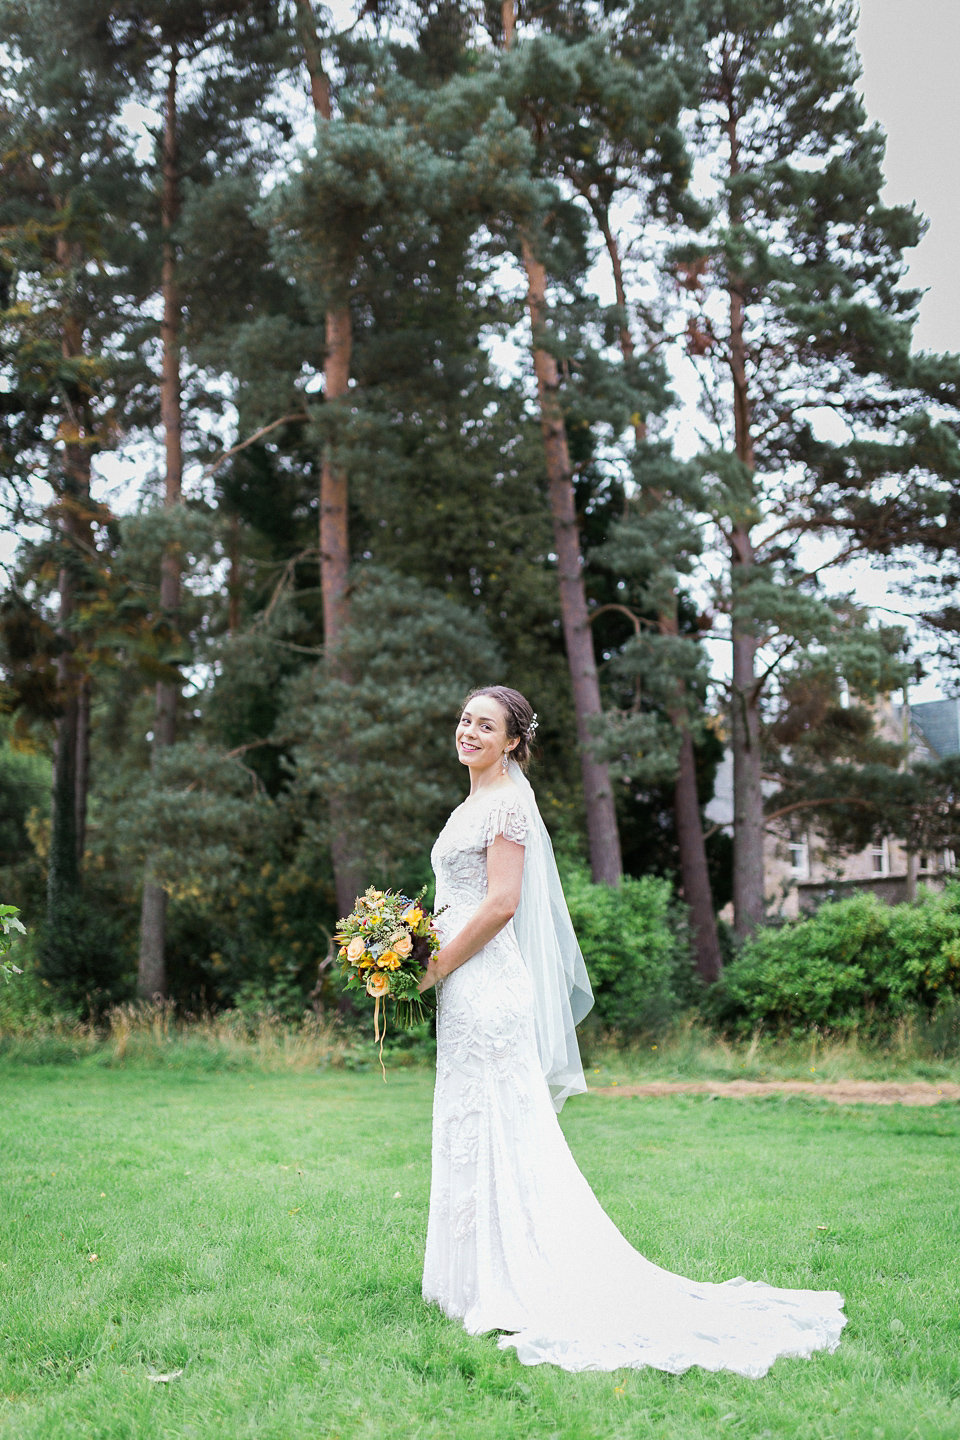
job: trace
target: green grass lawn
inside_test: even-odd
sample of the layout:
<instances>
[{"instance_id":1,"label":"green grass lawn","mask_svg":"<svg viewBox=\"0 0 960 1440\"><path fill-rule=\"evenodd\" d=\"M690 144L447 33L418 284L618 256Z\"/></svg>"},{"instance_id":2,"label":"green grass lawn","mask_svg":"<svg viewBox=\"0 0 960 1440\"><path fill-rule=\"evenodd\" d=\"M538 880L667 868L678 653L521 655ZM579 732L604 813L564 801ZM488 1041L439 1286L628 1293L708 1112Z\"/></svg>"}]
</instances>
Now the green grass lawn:
<instances>
[{"instance_id":1,"label":"green grass lawn","mask_svg":"<svg viewBox=\"0 0 960 1440\"><path fill-rule=\"evenodd\" d=\"M111 1069L80 1064L0 1069L2 1224L0 1232L0 1435L47 1440L170 1437L458 1437L670 1437L675 1440L738 1436L958 1439L960 1429L960 1109L839 1108L791 1097L749 1102L582 1097L568 1104L562 1121L577 1158L610 1214L642 1252L673 1270L711 1281L741 1274L781 1285L840 1289L851 1320L837 1355L779 1362L761 1382L691 1371L681 1378L650 1372L569 1375L548 1367L525 1369L488 1338L472 1339L420 1301L419 1287L428 1195L431 1076L424 1070L394 1070L386 1087L377 1074L216 1073ZM149 1377L183 1371L167 1384Z\"/></svg>"}]
</instances>

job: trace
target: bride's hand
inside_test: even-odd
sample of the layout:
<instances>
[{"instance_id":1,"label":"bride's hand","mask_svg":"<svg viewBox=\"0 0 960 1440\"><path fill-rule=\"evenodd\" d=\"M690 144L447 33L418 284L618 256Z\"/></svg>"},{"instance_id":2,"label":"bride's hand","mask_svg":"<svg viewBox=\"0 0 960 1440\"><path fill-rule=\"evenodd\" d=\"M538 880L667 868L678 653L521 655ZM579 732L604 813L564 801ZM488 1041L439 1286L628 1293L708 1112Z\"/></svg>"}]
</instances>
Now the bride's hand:
<instances>
[{"instance_id":1,"label":"bride's hand","mask_svg":"<svg viewBox=\"0 0 960 1440\"><path fill-rule=\"evenodd\" d=\"M438 967L437 962L437 956L432 957L422 978L418 986L418 992L422 993L435 985L440 980L444 978L443 974Z\"/></svg>"}]
</instances>

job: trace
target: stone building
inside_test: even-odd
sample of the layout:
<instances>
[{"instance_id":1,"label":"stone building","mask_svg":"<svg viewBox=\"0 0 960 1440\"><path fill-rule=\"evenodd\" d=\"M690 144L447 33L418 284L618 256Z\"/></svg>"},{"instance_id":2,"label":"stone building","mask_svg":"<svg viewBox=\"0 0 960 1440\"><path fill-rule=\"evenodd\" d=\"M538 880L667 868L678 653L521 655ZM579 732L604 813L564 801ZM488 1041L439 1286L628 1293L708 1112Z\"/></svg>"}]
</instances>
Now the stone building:
<instances>
[{"instance_id":1,"label":"stone building","mask_svg":"<svg viewBox=\"0 0 960 1440\"><path fill-rule=\"evenodd\" d=\"M765 889L770 917L792 918L815 907L827 898L839 898L855 890L872 890L890 905L913 897L918 882L941 887L945 876L956 869L953 852L911 856L895 837L885 837L882 843L845 857L829 856L815 829L797 830L789 837L768 832L765 841ZM941 700L904 707L884 699L879 708L878 727L884 737L901 744L906 737L914 757L936 759L960 752L960 700ZM733 811L732 756L727 752L718 770L714 797L706 809L707 819L723 828L732 828ZM732 906L727 906L722 917L732 921Z\"/></svg>"}]
</instances>

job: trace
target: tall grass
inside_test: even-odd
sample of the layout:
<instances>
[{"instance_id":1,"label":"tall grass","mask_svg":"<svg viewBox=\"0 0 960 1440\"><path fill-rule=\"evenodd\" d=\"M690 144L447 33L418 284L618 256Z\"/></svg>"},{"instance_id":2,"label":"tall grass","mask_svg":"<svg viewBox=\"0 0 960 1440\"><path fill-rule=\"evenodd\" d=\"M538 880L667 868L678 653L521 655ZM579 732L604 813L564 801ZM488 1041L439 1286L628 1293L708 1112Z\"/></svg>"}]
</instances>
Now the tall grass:
<instances>
[{"instance_id":1,"label":"tall grass","mask_svg":"<svg viewBox=\"0 0 960 1440\"><path fill-rule=\"evenodd\" d=\"M308 1071L348 1065L357 1046L351 1034L336 1024L308 1014L298 1023L290 1023L268 1012L251 1014L235 1010L197 1015L180 1013L173 1001L126 1003L112 1008L99 1026L61 1016L43 1017L28 1025L8 1025L0 1029L0 1053L8 1062L34 1064L66 1063L88 1057L105 1067L198 1068L211 1070Z\"/></svg>"},{"instance_id":2,"label":"tall grass","mask_svg":"<svg viewBox=\"0 0 960 1440\"><path fill-rule=\"evenodd\" d=\"M296 1023L268 1011L230 1010L193 1016L168 1001L129 1003L112 1008L98 1027L63 1016L40 1016L25 1024L0 1023L0 1059L9 1064L65 1064L81 1062L112 1069L197 1069L207 1071L309 1072L328 1069L365 1071L377 1067L377 1050L365 1025L345 1025L338 1019L306 1014ZM596 1086L633 1079L775 1079L871 1080L960 1078L960 1058L932 1022L910 1014L898 1020L882 1043L855 1030L836 1035L812 1030L806 1037L784 1037L758 1032L742 1039L718 1034L697 1017L687 1017L641 1039L584 1027L580 1041L589 1085ZM410 1034L391 1032L383 1051L387 1067L431 1066L436 1047L425 1026Z\"/></svg>"},{"instance_id":3,"label":"tall grass","mask_svg":"<svg viewBox=\"0 0 960 1440\"><path fill-rule=\"evenodd\" d=\"M108 1031L103 1041L111 1065L146 1063L186 1064L198 1060L215 1069L255 1068L264 1072L317 1070L333 1065L342 1066L352 1046L343 1028L307 1013L299 1023L286 1022L270 1012L250 1015L235 1009L213 1014L179 1015L173 1001L129 1003L112 1008L107 1015Z\"/></svg>"},{"instance_id":4,"label":"tall grass","mask_svg":"<svg viewBox=\"0 0 960 1440\"><path fill-rule=\"evenodd\" d=\"M943 1046L941 1030L928 1020L912 1014L898 1019L882 1042L853 1030L838 1035L812 1030L804 1037L767 1034L758 1029L751 1037L739 1038L720 1035L695 1017L687 1017L658 1034L624 1043L616 1034L582 1035L581 1047L589 1084L599 1085L626 1078L673 1079L775 1079L869 1080L960 1078L960 1058L952 1045Z\"/></svg>"}]
</instances>

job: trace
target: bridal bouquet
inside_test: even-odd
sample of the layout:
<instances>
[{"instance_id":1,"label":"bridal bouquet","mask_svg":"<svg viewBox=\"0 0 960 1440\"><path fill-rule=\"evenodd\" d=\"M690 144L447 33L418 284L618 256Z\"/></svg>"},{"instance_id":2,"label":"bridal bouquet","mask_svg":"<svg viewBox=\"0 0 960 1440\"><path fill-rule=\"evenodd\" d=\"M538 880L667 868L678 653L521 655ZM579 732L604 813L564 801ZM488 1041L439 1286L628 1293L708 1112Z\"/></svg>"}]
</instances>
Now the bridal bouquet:
<instances>
[{"instance_id":1,"label":"bridal bouquet","mask_svg":"<svg viewBox=\"0 0 960 1440\"><path fill-rule=\"evenodd\" d=\"M335 938L347 989L362 989L375 1000L375 1039L380 1042L380 1004L384 1001L384 1034L386 1029L386 998L394 1000L396 1025L406 1029L426 1019L434 1010L434 1000L418 993L418 985L431 958L441 947L432 917L421 904L426 887L413 899L399 893L379 891L371 887L356 902L351 914L338 922Z\"/></svg>"}]
</instances>

